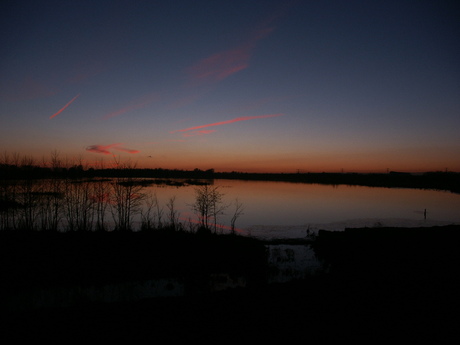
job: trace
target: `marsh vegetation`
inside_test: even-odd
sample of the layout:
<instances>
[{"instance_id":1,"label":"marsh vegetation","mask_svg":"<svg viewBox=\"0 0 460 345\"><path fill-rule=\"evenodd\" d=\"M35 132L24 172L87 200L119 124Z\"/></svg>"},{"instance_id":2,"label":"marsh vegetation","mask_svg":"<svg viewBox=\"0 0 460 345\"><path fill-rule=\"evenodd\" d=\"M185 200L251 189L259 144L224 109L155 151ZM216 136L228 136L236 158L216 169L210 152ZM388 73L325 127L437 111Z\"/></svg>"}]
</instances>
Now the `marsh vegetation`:
<instances>
[{"instance_id":1,"label":"marsh vegetation","mask_svg":"<svg viewBox=\"0 0 460 345\"><path fill-rule=\"evenodd\" d=\"M216 186L212 186L213 181L204 179L184 179L180 180L136 178L135 164L117 162L117 174L111 177L89 176L90 172L81 165L74 165L69 168L63 167L57 156L52 156L51 166L45 168L37 166L31 158L15 156L10 160L6 154L0 168L0 230L107 231L156 230L166 228L195 232L200 228L217 232L220 226L219 217L233 204L224 200L224 193ZM153 185L175 187L194 186L196 198L194 203L189 206L196 216L185 221L180 218L180 211L176 205L177 200L174 196L165 201L160 201L154 191L146 192L146 187ZM242 203L235 201L235 212L232 217L231 226L235 229L235 223L242 213Z\"/></svg>"}]
</instances>

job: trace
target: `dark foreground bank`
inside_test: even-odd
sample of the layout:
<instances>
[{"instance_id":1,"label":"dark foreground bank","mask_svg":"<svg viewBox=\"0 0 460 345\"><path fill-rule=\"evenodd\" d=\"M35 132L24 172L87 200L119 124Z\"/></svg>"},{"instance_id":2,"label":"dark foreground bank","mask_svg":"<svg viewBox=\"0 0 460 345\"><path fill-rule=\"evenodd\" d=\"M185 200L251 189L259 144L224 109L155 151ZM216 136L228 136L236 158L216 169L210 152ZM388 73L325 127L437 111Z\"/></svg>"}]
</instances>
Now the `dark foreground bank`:
<instances>
[{"instance_id":1,"label":"dark foreground bank","mask_svg":"<svg viewBox=\"0 0 460 345\"><path fill-rule=\"evenodd\" d=\"M160 230L133 232L131 231L97 232L13 231L0 231L0 254L1 262L0 271L3 279L0 285L0 291L13 291L37 288L80 286L99 286L154 279L178 278L188 283L187 287L199 289L199 277L225 273L231 275L244 276L250 285L255 285L264 278L266 262L265 255L265 246L255 239L233 235L217 235L205 230L194 233L164 229Z\"/></svg>"},{"instance_id":2,"label":"dark foreground bank","mask_svg":"<svg viewBox=\"0 0 460 345\"><path fill-rule=\"evenodd\" d=\"M396 344L428 343L433 344L454 343L458 336L457 316L459 304L457 295L460 287L457 278L459 271L459 226L425 229L349 229L343 232L321 232L314 243L315 250L329 270L325 273L290 283L272 285L254 284L249 287L210 293L197 293L182 297L155 298L126 303L86 303L66 308L42 308L23 313L9 313L2 327L2 337L9 337L9 342L58 340L64 343L88 341L105 342L117 340L123 343L219 343L229 344L267 341L285 343L300 342L314 344L347 343ZM249 269L256 269L258 264L247 261ZM219 254L226 246L213 253L218 263ZM185 259L182 264L189 268L194 266ZM234 272L238 271L238 265L233 266ZM229 248L236 248L235 242ZM19 326L19 332L12 327ZM205 266L211 271L213 266Z\"/></svg>"}]
</instances>

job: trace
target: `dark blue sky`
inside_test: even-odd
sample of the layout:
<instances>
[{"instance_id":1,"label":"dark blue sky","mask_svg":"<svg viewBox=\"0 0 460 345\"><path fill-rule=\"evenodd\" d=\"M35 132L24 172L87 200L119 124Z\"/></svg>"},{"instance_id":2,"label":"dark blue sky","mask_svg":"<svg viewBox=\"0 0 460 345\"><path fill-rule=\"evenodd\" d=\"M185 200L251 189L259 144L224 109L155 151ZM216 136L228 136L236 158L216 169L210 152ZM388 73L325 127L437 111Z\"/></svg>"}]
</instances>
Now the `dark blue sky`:
<instances>
[{"instance_id":1,"label":"dark blue sky","mask_svg":"<svg viewBox=\"0 0 460 345\"><path fill-rule=\"evenodd\" d=\"M252 171L369 171L404 170L409 171L460 170L460 76L459 7L454 1L58 1L1 1L0 97L0 144L3 151L32 155L38 159L54 150L70 159L77 158L91 165L103 158L109 164L114 156L137 161L139 166L168 168Z\"/></svg>"}]
</instances>

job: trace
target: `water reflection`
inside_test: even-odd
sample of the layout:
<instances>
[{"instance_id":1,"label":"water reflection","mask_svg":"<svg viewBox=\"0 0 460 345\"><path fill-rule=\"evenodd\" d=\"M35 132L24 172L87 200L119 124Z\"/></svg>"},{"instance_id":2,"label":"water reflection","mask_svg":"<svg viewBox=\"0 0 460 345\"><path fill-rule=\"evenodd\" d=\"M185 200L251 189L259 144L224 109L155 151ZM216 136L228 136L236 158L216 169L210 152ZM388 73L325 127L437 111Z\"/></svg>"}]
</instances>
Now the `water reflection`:
<instances>
[{"instance_id":1,"label":"water reflection","mask_svg":"<svg viewBox=\"0 0 460 345\"><path fill-rule=\"evenodd\" d=\"M244 204L244 213L235 224L243 233L253 235L260 234L262 227L268 231L302 227L302 238L308 226L314 228L323 224L332 230L351 225L365 226L384 225L395 226L399 225L418 226L456 223L460 223L460 195L447 192L426 190L348 186L339 186L261 181L215 180L214 184L219 186L226 202L230 203L237 198ZM175 195L182 222L195 217L189 206L194 201L194 186L178 187L147 187L146 190L156 193L159 201L164 203ZM219 219L224 231L230 224L232 212L231 206ZM424 221L423 212L427 208L427 220Z\"/></svg>"},{"instance_id":2,"label":"water reflection","mask_svg":"<svg viewBox=\"0 0 460 345\"><path fill-rule=\"evenodd\" d=\"M305 237L308 229L342 230L346 227L405 226L428 226L460 223L460 195L448 192L425 190L337 185L329 185L260 181L226 180L200 181L192 180L131 179L127 181L114 179L76 180L39 180L13 181L3 186L3 193L7 196L1 207L0 229L20 228L50 230L88 230L139 229L143 226L158 228L172 223L174 228L178 227L186 230L198 228L199 216L193 206L196 200L196 190L202 182L212 183L222 195L222 205L226 205L223 212L219 212L216 226L219 232L230 233L237 199L245 209L235 222L236 232L257 237Z\"/></svg>"}]
</instances>

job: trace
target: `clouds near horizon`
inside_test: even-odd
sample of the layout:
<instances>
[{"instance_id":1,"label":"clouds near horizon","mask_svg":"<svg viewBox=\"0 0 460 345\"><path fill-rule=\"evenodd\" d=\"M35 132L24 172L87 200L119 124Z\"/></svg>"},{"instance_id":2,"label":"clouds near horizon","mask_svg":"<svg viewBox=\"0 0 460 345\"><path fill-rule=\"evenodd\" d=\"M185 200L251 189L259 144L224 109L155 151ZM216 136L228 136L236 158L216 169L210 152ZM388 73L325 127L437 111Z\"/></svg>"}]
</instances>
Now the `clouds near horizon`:
<instances>
[{"instance_id":1,"label":"clouds near horizon","mask_svg":"<svg viewBox=\"0 0 460 345\"><path fill-rule=\"evenodd\" d=\"M86 151L108 155L114 154L108 150L115 150L125 152L132 154L135 154L141 152L138 150L131 149L123 147L119 146L124 144L121 143L114 143L116 144L102 145L93 145L86 147Z\"/></svg>"}]
</instances>

